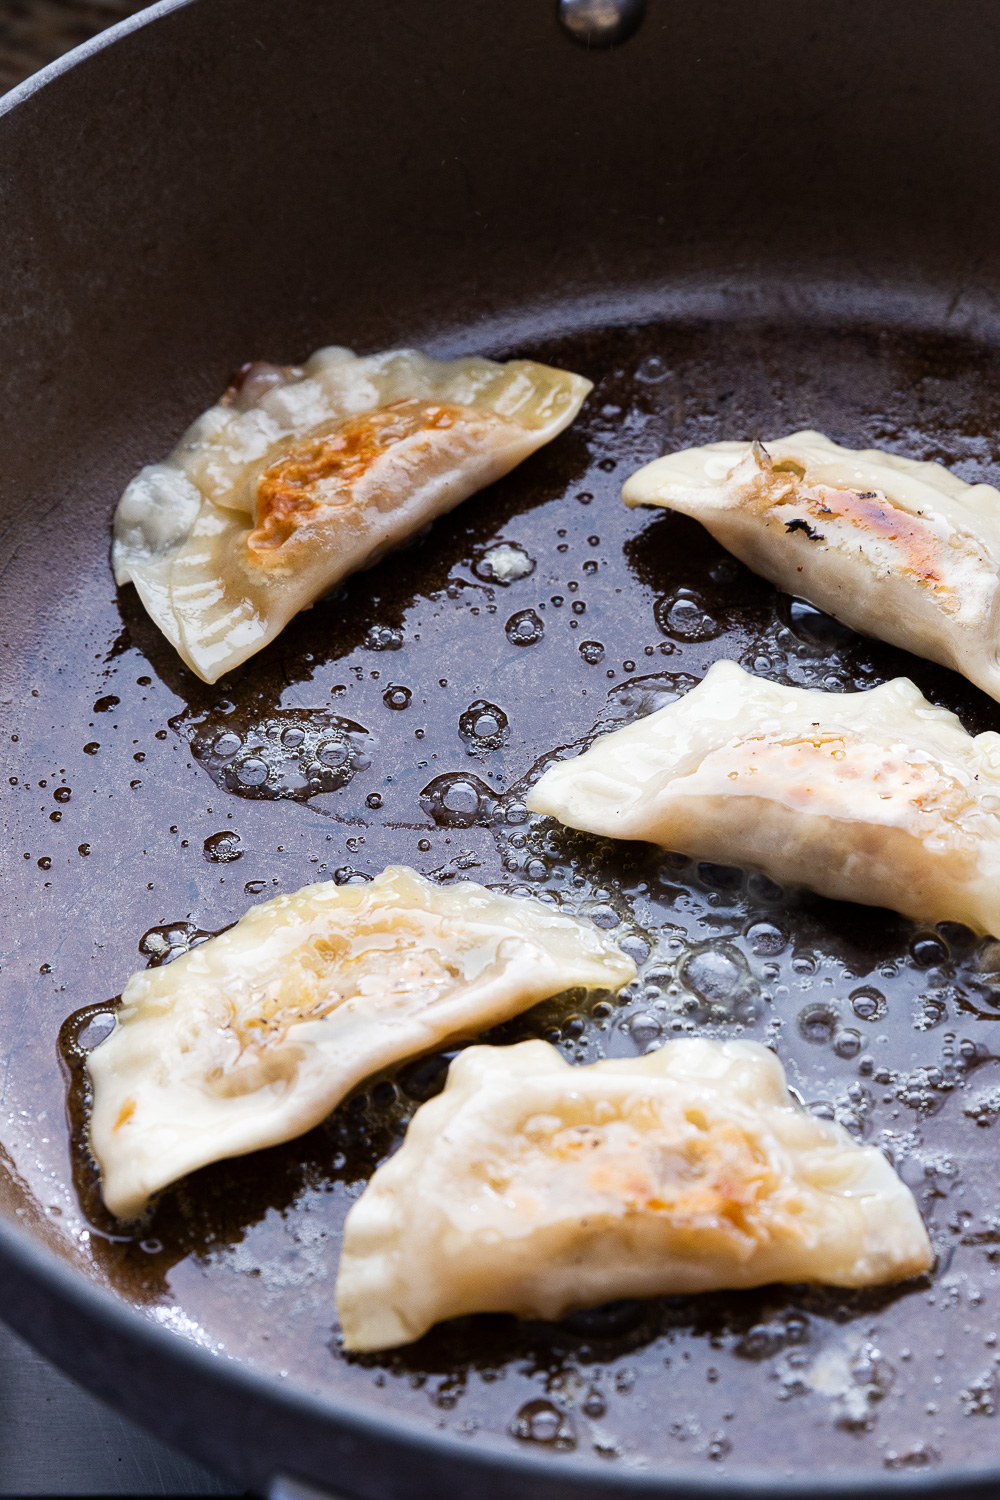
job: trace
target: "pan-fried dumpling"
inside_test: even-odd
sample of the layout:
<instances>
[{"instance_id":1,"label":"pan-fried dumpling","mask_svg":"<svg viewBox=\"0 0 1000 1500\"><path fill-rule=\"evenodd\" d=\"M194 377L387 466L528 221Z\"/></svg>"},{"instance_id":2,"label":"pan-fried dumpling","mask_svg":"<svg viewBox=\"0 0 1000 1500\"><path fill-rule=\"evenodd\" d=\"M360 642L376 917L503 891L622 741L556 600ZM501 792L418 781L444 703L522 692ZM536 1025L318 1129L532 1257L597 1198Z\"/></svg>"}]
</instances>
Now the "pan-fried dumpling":
<instances>
[{"instance_id":1,"label":"pan-fried dumpling","mask_svg":"<svg viewBox=\"0 0 1000 1500\"><path fill-rule=\"evenodd\" d=\"M727 549L782 590L805 598L852 627L954 669L1000 700L1000 622L997 617L1000 567L1000 491L986 484L968 485L937 463L911 460L877 450L851 451L807 430L769 443L723 442L670 454L645 466L628 479L622 493L627 506L660 505L694 517Z\"/></svg>"},{"instance_id":2,"label":"pan-fried dumpling","mask_svg":"<svg viewBox=\"0 0 1000 1500\"><path fill-rule=\"evenodd\" d=\"M468 1049L452 1063L444 1092L418 1109L399 1151L379 1168L347 1217L337 1287L338 1310L348 1350L381 1349L417 1339L438 1321L475 1312L503 1311L546 1320L613 1299L750 1287L783 1281L862 1287L903 1280L929 1269L933 1250L912 1196L878 1149L858 1145L841 1126L811 1116L788 1094L780 1061L759 1043L685 1038L645 1057L572 1067L545 1041Z\"/></svg>"},{"instance_id":3,"label":"pan-fried dumpling","mask_svg":"<svg viewBox=\"0 0 1000 1500\"><path fill-rule=\"evenodd\" d=\"M360 358L342 347L318 350L302 367L247 365L236 385L194 423L166 461L144 468L123 493L115 515L113 558L116 582L133 581L151 617L195 673L210 683L264 647L293 617L351 573L373 564L387 550L501 476L562 431L575 416L592 384L584 378L523 359L501 364L477 357L444 362L409 349Z\"/></svg>"},{"instance_id":4,"label":"pan-fried dumpling","mask_svg":"<svg viewBox=\"0 0 1000 1500\"><path fill-rule=\"evenodd\" d=\"M290 1139L314 1127L366 1076L458 1036L471 1036L571 986L617 990L635 975L635 965L598 929L531 899L507 898L468 881L443 888L398 865L364 885L315 884L252 908L234 927L163 967L138 973L127 984L113 1033L87 1057L94 1092L89 1139L102 1175L103 1200L115 1215L138 1215L152 1193L199 1166Z\"/></svg>"},{"instance_id":5,"label":"pan-fried dumpling","mask_svg":"<svg viewBox=\"0 0 1000 1500\"><path fill-rule=\"evenodd\" d=\"M620 838L641 839L709 862L754 867L777 881L800 884L833 898L886 906L917 920L961 922L976 930L1000 934L1000 733L967 734L956 716L929 703L905 677L861 693L840 694L786 687L749 675L733 662L719 661L689 694L640 721L598 739L585 754L549 768L529 794L526 805L575 828Z\"/></svg>"}]
</instances>

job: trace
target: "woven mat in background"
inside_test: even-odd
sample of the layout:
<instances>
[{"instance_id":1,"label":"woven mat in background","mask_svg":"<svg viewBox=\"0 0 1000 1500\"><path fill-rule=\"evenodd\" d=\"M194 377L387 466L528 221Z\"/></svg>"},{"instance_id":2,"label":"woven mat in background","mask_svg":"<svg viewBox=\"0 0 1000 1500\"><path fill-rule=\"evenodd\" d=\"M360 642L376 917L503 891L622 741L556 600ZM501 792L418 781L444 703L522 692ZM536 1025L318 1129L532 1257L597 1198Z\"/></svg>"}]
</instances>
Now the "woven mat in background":
<instances>
[{"instance_id":1,"label":"woven mat in background","mask_svg":"<svg viewBox=\"0 0 1000 1500\"><path fill-rule=\"evenodd\" d=\"M9 89L49 62L118 21L141 9L147 0L86 0L0 0L0 93Z\"/></svg>"}]
</instances>

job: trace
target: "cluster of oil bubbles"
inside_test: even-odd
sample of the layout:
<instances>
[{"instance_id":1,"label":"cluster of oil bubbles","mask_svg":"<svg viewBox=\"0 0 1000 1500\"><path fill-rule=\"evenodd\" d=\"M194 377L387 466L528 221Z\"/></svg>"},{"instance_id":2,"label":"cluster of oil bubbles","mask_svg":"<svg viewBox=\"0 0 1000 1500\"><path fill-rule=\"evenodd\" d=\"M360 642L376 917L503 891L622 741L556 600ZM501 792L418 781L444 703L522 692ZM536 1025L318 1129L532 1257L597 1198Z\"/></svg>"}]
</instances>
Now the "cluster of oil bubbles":
<instances>
[{"instance_id":1,"label":"cluster of oil bubbles","mask_svg":"<svg viewBox=\"0 0 1000 1500\"><path fill-rule=\"evenodd\" d=\"M240 716L228 703L202 714L181 714L171 725L188 740L195 758L216 784L234 794L252 799L305 801L319 794L338 791L372 764L374 742L370 732L358 723L324 710L278 709L252 720ZM391 687L385 696L395 695L391 707L406 707L411 697L408 689Z\"/></svg>"},{"instance_id":2,"label":"cluster of oil bubbles","mask_svg":"<svg viewBox=\"0 0 1000 1500\"><path fill-rule=\"evenodd\" d=\"M830 691L843 691L855 685L854 678L872 676L872 670L868 662L853 663L847 658L859 642L859 638L851 629L805 600L792 597L783 602L781 614L768 625L741 657L741 665L747 670L788 686L807 687Z\"/></svg>"}]
</instances>

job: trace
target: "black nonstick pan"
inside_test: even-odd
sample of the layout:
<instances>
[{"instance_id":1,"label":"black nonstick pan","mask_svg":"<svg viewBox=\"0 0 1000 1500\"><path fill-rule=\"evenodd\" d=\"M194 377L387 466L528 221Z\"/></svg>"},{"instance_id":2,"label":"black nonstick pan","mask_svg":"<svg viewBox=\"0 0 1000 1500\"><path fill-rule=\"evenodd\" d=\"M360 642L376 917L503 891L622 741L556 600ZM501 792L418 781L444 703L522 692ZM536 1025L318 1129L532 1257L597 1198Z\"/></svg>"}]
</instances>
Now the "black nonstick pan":
<instances>
[{"instance_id":1,"label":"black nonstick pan","mask_svg":"<svg viewBox=\"0 0 1000 1500\"><path fill-rule=\"evenodd\" d=\"M839 441L944 461L964 478L1000 482L1000 205L996 111L1000 18L991 4L653 0L634 36L606 49L598 15L575 12L576 39L543 0L196 1L158 6L8 96L2 107L0 687L4 748L0 1012L2 1187L0 1312L66 1370L158 1432L257 1492L302 1484L361 1500L619 1495L996 1494L1000 1488L1000 951L960 928L920 929L892 914L786 892L755 875L565 833L523 810L530 774L563 749L672 700L724 655L779 681L851 690L903 673L975 731L1000 727L998 706L953 674L853 634L753 577L684 518L624 510L619 487L630 470L669 447L818 427ZM447 1053L370 1082L303 1140L201 1171L165 1194L137 1231L105 1214L86 1147L85 1050L99 1043L127 975L231 924L253 900L321 878L363 880L391 861L560 901L568 891L638 959L642 976L620 1002L568 993L489 1038L549 1037L574 1061L638 1053L677 1034L746 1035L773 1042L806 1106L884 1148L917 1195L939 1253L933 1276L872 1294L782 1286L740 1295L616 1303L546 1326L495 1316L464 1319L384 1357L343 1354L332 1293L343 1217L420 1102L442 1086ZM551 447L295 621L264 653L212 689L192 678L108 568L109 524L116 497L140 464L161 457L247 358L295 361L324 343L541 357L596 382L579 421ZM311 785L302 760L347 722L366 747L349 777ZM498 540L522 549L524 576L501 586L483 559Z\"/></svg>"}]
</instances>

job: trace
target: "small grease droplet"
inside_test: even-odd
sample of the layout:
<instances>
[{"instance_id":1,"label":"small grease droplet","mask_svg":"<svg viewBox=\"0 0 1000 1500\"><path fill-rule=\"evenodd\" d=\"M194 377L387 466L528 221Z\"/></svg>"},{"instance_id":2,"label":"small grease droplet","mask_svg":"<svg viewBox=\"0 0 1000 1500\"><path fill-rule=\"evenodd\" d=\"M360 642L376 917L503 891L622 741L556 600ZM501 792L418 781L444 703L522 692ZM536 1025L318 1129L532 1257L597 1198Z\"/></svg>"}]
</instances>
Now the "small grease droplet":
<instances>
[{"instance_id":1,"label":"small grease droplet","mask_svg":"<svg viewBox=\"0 0 1000 1500\"><path fill-rule=\"evenodd\" d=\"M544 624L533 609L527 609L516 613L507 620L505 627L505 633L511 644L522 647L534 645L543 638Z\"/></svg>"},{"instance_id":2,"label":"small grease droplet","mask_svg":"<svg viewBox=\"0 0 1000 1500\"><path fill-rule=\"evenodd\" d=\"M459 718L458 729L472 754L487 753L500 747L508 736L509 722L506 713L496 705L486 700L478 699L471 703Z\"/></svg>"},{"instance_id":3,"label":"small grease droplet","mask_svg":"<svg viewBox=\"0 0 1000 1500\"><path fill-rule=\"evenodd\" d=\"M88 843L83 843L78 846L78 851L79 855L86 857L90 855L91 851L91 845Z\"/></svg>"},{"instance_id":4,"label":"small grease droplet","mask_svg":"<svg viewBox=\"0 0 1000 1500\"><path fill-rule=\"evenodd\" d=\"M721 627L704 609L699 599L688 591L679 591L674 595L668 596L658 601L653 609L656 622L663 634L681 641L694 642L706 641L719 635Z\"/></svg>"},{"instance_id":5,"label":"small grease droplet","mask_svg":"<svg viewBox=\"0 0 1000 1500\"><path fill-rule=\"evenodd\" d=\"M650 355L641 360L636 368L635 377L638 381L647 384L654 384L663 381L671 372L665 361L659 355Z\"/></svg>"},{"instance_id":6,"label":"small grease droplet","mask_svg":"<svg viewBox=\"0 0 1000 1500\"><path fill-rule=\"evenodd\" d=\"M241 858L244 852L239 846L241 842L240 836L231 830L225 830L212 835L205 839L203 847L204 856L209 862L218 863L229 863Z\"/></svg>"},{"instance_id":7,"label":"small grease droplet","mask_svg":"<svg viewBox=\"0 0 1000 1500\"><path fill-rule=\"evenodd\" d=\"M603 644L597 641L589 640L580 643L579 652L584 661L589 665L599 665L604 658L605 650Z\"/></svg>"},{"instance_id":8,"label":"small grease droplet","mask_svg":"<svg viewBox=\"0 0 1000 1500\"><path fill-rule=\"evenodd\" d=\"M511 1435L522 1441L531 1442L565 1451L572 1450L576 1445L576 1434L570 1417L548 1400L536 1399L525 1403L519 1408L510 1426Z\"/></svg>"},{"instance_id":9,"label":"small grease droplet","mask_svg":"<svg viewBox=\"0 0 1000 1500\"><path fill-rule=\"evenodd\" d=\"M88 742L83 748L85 753L89 755L93 755L97 754L101 747L99 742Z\"/></svg>"},{"instance_id":10,"label":"small grease droplet","mask_svg":"<svg viewBox=\"0 0 1000 1500\"><path fill-rule=\"evenodd\" d=\"M121 700L116 695L106 695L96 700L93 706L93 711L96 713L108 712L119 705Z\"/></svg>"},{"instance_id":11,"label":"small grease droplet","mask_svg":"<svg viewBox=\"0 0 1000 1500\"><path fill-rule=\"evenodd\" d=\"M393 684L388 687L383 695L383 702L385 706L393 710L400 711L404 710L409 706L412 699L412 691L405 686Z\"/></svg>"}]
</instances>

